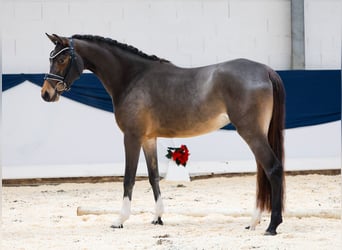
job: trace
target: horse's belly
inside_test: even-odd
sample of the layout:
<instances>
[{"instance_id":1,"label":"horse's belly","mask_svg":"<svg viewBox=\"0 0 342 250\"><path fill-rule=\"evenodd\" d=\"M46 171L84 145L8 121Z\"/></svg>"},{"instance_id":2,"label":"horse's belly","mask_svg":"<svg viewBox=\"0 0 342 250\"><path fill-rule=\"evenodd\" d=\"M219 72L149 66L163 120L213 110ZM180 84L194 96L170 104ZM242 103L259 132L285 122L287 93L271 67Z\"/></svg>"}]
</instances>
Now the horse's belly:
<instances>
[{"instance_id":1,"label":"horse's belly","mask_svg":"<svg viewBox=\"0 0 342 250\"><path fill-rule=\"evenodd\" d=\"M182 124L182 123L183 122L179 121L177 128L169 129L171 128L164 130L164 131L163 135L159 135L159 136L164 137L189 137L196 136L214 131L219 129L230 123L230 119L226 113L222 113L218 115L210 118L204 119L200 119L197 121L193 123Z\"/></svg>"}]
</instances>

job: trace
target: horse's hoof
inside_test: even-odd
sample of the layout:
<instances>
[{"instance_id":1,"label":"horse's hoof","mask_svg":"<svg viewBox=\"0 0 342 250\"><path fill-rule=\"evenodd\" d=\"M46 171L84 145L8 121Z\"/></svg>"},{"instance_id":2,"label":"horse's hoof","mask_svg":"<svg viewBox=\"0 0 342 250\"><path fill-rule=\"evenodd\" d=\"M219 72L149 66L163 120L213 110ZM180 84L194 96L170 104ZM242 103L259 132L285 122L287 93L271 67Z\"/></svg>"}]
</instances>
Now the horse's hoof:
<instances>
[{"instance_id":1,"label":"horse's hoof","mask_svg":"<svg viewBox=\"0 0 342 250\"><path fill-rule=\"evenodd\" d=\"M250 226L246 226L245 229L248 230L253 231L257 228L256 227L255 225L248 225Z\"/></svg>"},{"instance_id":2,"label":"horse's hoof","mask_svg":"<svg viewBox=\"0 0 342 250\"><path fill-rule=\"evenodd\" d=\"M119 228L123 228L123 224L119 224L121 225L111 225L111 228L115 229Z\"/></svg>"},{"instance_id":3,"label":"horse's hoof","mask_svg":"<svg viewBox=\"0 0 342 250\"><path fill-rule=\"evenodd\" d=\"M272 236L277 235L277 232L274 230L269 230L271 231L267 231L263 234L266 236Z\"/></svg>"},{"instance_id":4,"label":"horse's hoof","mask_svg":"<svg viewBox=\"0 0 342 250\"><path fill-rule=\"evenodd\" d=\"M153 220L152 223L152 224L157 225L163 225L163 220L162 222L161 217L157 217L159 218L157 220Z\"/></svg>"},{"instance_id":5,"label":"horse's hoof","mask_svg":"<svg viewBox=\"0 0 342 250\"><path fill-rule=\"evenodd\" d=\"M271 223L270 224L266 230L265 234L263 235L269 235L273 236L277 234L276 230L278 226L278 225L282 223L282 219L281 217L276 219L271 219ZM274 222L275 221L277 222Z\"/></svg>"}]
</instances>

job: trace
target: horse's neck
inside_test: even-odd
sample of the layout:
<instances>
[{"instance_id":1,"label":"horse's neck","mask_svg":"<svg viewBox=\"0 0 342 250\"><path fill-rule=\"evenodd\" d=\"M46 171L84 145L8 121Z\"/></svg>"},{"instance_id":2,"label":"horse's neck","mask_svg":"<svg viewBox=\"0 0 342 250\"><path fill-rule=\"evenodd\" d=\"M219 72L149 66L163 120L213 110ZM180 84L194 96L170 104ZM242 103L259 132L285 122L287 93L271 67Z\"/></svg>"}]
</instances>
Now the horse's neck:
<instances>
[{"instance_id":1,"label":"horse's neck","mask_svg":"<svg viewBox=\"0 0 342 250\"><path fill-rule=\"evenodd\" d=\"M139 60L135 55L127 54L119 49L115 48L102 47L96 44L90 42L84 41L79 41L80 46L76 49L82 58L84 62L85 69L92 71L101 81L107 91L111 96L114 102L114 103L120 99L120 95L123 93L125 88L133 77L138 73L136 72L145 68L145 64L144 60Z\"/></svg>"}]
</instances>

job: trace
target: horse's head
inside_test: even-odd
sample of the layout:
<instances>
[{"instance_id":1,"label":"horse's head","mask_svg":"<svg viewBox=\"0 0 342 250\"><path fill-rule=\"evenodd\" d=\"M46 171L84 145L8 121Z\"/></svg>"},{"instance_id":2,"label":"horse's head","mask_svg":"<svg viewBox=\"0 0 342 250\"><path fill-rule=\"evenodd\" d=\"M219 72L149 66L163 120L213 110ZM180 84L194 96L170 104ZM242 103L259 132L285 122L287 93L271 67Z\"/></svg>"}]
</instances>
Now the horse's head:
<instances>
[{"instance_id":1,"label":"horse's head","mask_svg":"<svg viewBox=\"0 0 342 250\"><path fill-rule=\"evenodd\" d=\"M81 57L75 51L73 42L72 38L60 37L54 34L50 35L46 34L50 40L54 43L55 47L53 51L50 54L50 72L45 75L44 82L43 87L42 85L41 95L44 100L50 102L58 101L61 94L65 91L69 90L72 84L75 80L79 78L84 68L83 61Z\"/></svg>"}]
</instances>

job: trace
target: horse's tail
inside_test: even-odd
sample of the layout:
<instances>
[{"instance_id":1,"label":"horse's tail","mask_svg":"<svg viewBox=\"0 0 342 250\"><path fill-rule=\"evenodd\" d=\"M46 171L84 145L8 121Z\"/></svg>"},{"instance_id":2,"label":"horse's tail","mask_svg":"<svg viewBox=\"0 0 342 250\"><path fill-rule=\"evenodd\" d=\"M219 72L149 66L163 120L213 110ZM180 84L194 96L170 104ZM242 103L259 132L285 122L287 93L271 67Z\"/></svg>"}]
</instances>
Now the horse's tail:
<instances>
[{"instance_id":1,"label":"horse's tail","mask_svg":"<svg viewBox=\"0 0 342 250\"><path fill-rule=\"evenodd\" d=\"M275 155L281 163L282 186L281 197L281 208L284 208L285 179L284 172L284 142L283 133L285 122L285 92L284 88L283 83L280 77L276 72L269 68L268 72L269 74L269 79L271 80L273 88L273 107L272 116L268 132L268 140L271 147ZM272 207L271 200L271 186L269 181L261 165L257 162L257 206L261 211L265 210L270 211Z\"/></svg>"}]
</instances>

